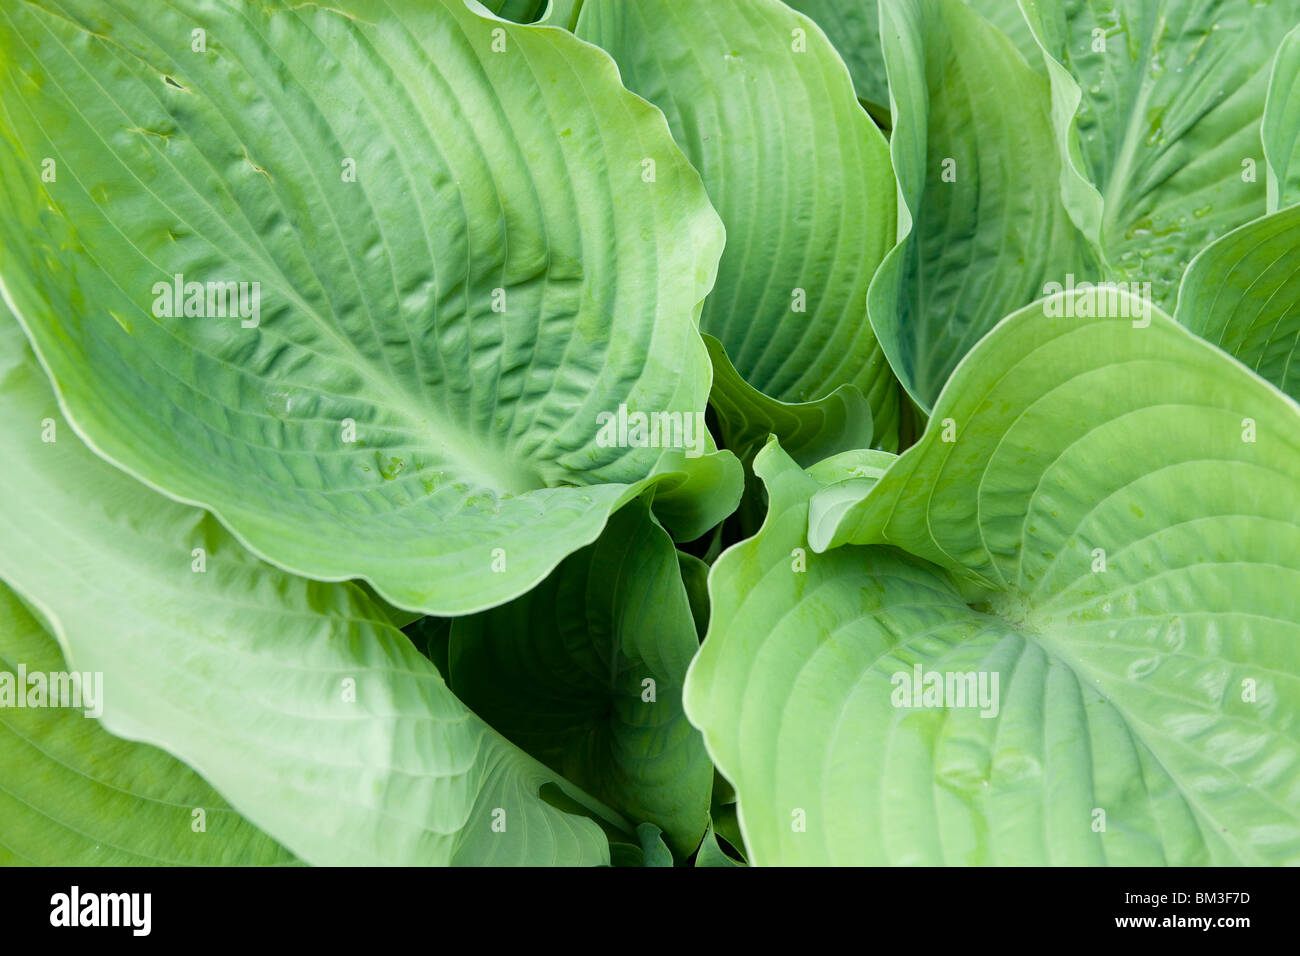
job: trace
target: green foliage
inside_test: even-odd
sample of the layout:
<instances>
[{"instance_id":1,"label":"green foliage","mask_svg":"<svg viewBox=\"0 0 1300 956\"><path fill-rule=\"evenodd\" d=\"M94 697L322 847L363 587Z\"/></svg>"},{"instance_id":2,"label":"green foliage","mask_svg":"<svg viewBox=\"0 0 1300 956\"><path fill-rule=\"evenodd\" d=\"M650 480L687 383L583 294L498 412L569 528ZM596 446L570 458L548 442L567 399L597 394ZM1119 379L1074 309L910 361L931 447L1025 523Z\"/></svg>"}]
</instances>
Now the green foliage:
<instances>
[{"instance_id":1,"label":"green foliage","mask_svg":"<svg viewBox=\"0 0 1300 956\"><path fill-rule=\"evenodd\" d=\"M0 575L0 862L10 865L575 865L728 867L792 864L1300 865L1300 0L726 0L141 0L32 0L0 7Z\"/></svg>"}]
</instances>

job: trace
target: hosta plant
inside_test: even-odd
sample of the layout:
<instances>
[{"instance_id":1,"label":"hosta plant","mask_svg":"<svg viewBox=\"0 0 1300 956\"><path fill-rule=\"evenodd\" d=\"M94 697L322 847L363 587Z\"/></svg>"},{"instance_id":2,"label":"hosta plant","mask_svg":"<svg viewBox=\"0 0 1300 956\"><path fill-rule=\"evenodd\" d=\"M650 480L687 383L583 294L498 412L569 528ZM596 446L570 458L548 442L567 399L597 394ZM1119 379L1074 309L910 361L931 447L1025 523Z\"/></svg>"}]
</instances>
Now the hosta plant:
<instances>
[{"instance_id":1,"label":"hosta plant","mask_svg":"<svg viewBox=\"0 0 1300 956\"><path fill-rule=\"evenodd\" d=\"M1300 864L1300 0L491 0L143 0L22 0L0 8L0 422L6 459L0 517L0 860L12 864L317 865Z\"/></svg>"}]
</instances>

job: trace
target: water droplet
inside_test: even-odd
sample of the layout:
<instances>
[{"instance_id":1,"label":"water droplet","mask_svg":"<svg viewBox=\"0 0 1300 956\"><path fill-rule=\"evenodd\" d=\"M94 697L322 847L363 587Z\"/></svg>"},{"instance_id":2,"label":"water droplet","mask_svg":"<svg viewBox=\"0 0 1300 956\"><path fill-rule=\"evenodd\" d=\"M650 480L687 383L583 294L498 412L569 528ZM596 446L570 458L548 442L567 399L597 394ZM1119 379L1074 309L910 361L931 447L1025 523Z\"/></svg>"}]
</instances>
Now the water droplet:
<instances>
[{"instance_id":1,"label":"water droplet","mask_svg":"<svg viewBox=\"0 0 1300 956\"><path fill-rule=\"evenodd\" d=\"M293 397L291 390L280 389L269 392L266 397L267 408L275 417L283 419L289 417L292 411Z\"/></svg>"}]
</instances>

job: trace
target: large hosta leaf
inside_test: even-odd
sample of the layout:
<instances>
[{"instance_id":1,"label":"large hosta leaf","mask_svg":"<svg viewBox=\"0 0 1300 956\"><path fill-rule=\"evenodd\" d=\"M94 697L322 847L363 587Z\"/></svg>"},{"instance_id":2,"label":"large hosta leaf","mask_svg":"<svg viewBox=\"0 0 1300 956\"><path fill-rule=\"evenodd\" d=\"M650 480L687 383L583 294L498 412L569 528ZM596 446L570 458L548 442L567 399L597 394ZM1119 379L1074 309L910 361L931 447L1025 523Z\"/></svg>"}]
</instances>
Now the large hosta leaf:
<instances>
[{"instance_id":1,"label":"large hosta leaf","mask_svg":"<svg viewBox=\"0 0 1300 956\"><path fill-rule=\"evenodd\" d=\"M714 289L701 316L701 330L717 338L739 376L717 373L714 402L730 444L738 444L750 430L776 431L787 441L817 430L815 425L865 395L875 416L875 442L896 447L898 389L866 321L865 296L871 276L895 236L895 190L885 139L858 103L845 65L815 23L776 0L719 3L708 0L585 0L576 32L612 53L628 87L662 108L676 139L698 169L726 227L727 240ZM872 444L870 432L845 436L845 448ZM870 425L870 415L855 412L850 419ZM773 411L764 396L786 405Z\"/></svg>"},{"instance_id":2,"label":"large hosta leaf","mask_svg":"<svg viewBox=\"0 0 1300 956\"><path fill-rule=\"evenodd\" d=\"M757 863L1300 863L1300 492L1300 406L1158 312L1137 328L1093 294L1052 298L1007 317L953 375L920 442L897 460L832 534L808 536L809 505L823 486L772 445L756 459L773 504L763 531L720 557L709 579L714 608L708 637L686 681L687 710L737 791L746 844ZM912 696L911 682L935 673L950 690L936 701Z\"/></svg>"},{"instance_id":3,"label":"large hosta leaf","mask_svg":"<svg viewBox=\"0 0 1300 956\"><path fill-rule=\"evenodd\" d=\"M882 36L890 83L894 126L890 146L904 204L899 210L899 240L873 281L868 302L872 325L898 377L922 409L928 411L956 363L1002 316L1042 295L1048 282L1065 282L1067 275L1091 276L1096 270L1091 253L1057 197L1059 163L1050 124L1047 82L1027 66L1008 38L960 0L900 0L882 6Z\"/></svg>"},{"instance_id":4,"label":"large hosta leaf","mask_svg":"<svg viewBox=\"0 0 1300 956\"><path fill-rule=\"evenodd\" d=\"M15 706L16 698L0 708L0 865L122 866L131 865L283 865L295 863L293 856L242 818L192 770L157 748L114 738L83 708ZM68 673L57 644L9 589L0 584L0 672L6 672L25 701L30 684L19 683L20 667L24 676Z\"/></svg>"},{"instance_id":5,"label":"large hosta leaf","mask_svg":"<svg viewBox=\"0 0 1300 956\"><path fill-rule=\"evenodd\" d=\"M1191 330L1224 349L1294 398L1300 399L1300 206L1293 206L1236 229L1208 246L1191 263L1181 283L1175 318Z\"/></svg>"},{"instance_id":6,"label":"large hosta leaf","mask_svg":"<svg viewBox=\"0 0 1300 956\"><path fill-rule=\"evenodd\" d=\"M622 447L601 437L602 412L671 413L692 423L705 407L711 372L694 320L712 281L723 233L701 185L657 111L622 89L610 58L561 30L481 18L459 0L339 0L330 4L198 2L143 6L118 0L49 0L0 10L0 170L6 214L0 222L3 289L51 374L70 418L97 451L175 498L205 505L257 553L288 569L329 580L361 576L397 605L448 615L486 608L524 592L569 552L595 539L609 514L656 472L706 471L694 504L676 502L666 514L684 538L700 534L732 507L740 489L739 466L661 446L708 442L702 430L660 438L660 447ZM187 282L244 282L249 316L255 282L261 298L257 317L168 316L167 289L177 274ZM215 295L182 302L210 316L229 304Z\"/></svg>"},{"instance_id":7,"label":"large hosta leaf","mask_svg":"<svg viewBox=\"0 0 1300 956\"><path fill-rule=\"evenodd\" d=\"M699 843L707 824L713 770L701 738L682 713L681 690L688 666L700 643L673 543L638 500L614 515L598 542L570 556L536 589L507 605L479 615L456 619L452 624L449 683L462 700L500 732L571 781L632 820L656 824L679 855L688 856Z\"/></svg>"},{"instance_id":8,"label":"large hosta leaf","mask_svg":"<svg viewBox=\"0 0 1300 956\"><path fill-rule=\"evenodd\" d=\"M1025 15L1047 55L1053 93L1053 118L1062 149L1070 157L1062 172L1062 193L1078 225L1102 250L1113 279L1148 284L1157 304L1172 311L1179 279L1188 262L1208 240L1265 213L1265 172L1260 147L1260 126L1272 58L1280 37L1300 20L1300 3L1290 0L1267 3L1240 0L1023 0Z\"/></svg>"},{"instance_id":9,"label":"large hosta leaf","mask_svg":"<svg viewBox=\"0 0 1300 956\"><path fill-rule=\"evenodd\" d=\"M104 726L116 735L163 748L188 763L246 817L304 860L314 864L598 863L607 861L607 840L594 822L554 808L545 797L552 792L600 807L493 731L452 695L437 672L358 586L297 579L254 558L204 512L169 501L91 455L61 417L45 380L11 319L0 322L0 441L6 449L6 492L0 499L0 577L40 611L59 640L70 669L104 673Z\"/></svg>"},{"instance_id":10,"label":"large hosta leaf","mask_svg":"<svg viewBox=\"0 0 1300 956\"><path fill-rule=\"evenodd\" d=\"M1270 78L1261 130L1264 152L1268 162L1267 205L1269 213L1300 201L1300 126L1300 24L1283 39L1276 54Z\"/></svg>"}]
</instances>

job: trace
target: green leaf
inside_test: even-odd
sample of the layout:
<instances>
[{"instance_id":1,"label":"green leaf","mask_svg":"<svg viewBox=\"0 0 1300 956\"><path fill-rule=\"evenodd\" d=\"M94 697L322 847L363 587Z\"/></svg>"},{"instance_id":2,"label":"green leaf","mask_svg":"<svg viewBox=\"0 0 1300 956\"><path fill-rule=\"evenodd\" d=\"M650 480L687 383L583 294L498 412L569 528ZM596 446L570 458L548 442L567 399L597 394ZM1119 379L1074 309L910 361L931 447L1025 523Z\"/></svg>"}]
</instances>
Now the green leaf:
<instances>
[{"instance_id":1,"label":"green leaf","mask_svg":"<svg viewBox=\"0 0 1300 956\"><path fill-rule=\"evenodd\" d=\"M540 17L537 22L541 24L556 26L573 33L584 0L547 0L544 13Z\"/></svg>"},{"instance_id":2,"label":"green leaf","mask_svg":"<svg viewBox=\"0 0 1300 956\"><path fill-rule=\"evenodd\" d=\"M1261 129L1264 153L1268 164L1267 195L1267 209L1270 213L1300 201L1300 163L1296 154L1300 147L1300 25L1288 33L1277 50L1270 77Z\"/></svg>"},{"instance_id":3,"label":"green leaf","mask_svg":"<svg viewBox=\"0 0 1300 956\"><path fill-rule=\"evenodd\" d=\"M884 109L889 104L887 79L881 43L877 0L790 0L789 6L806 14L820 25L846 62L860 98ZM1011 39L1031 67L1045 74L1040 51L1018 7L1008 0L967 0L973 8Z\"/></svg>"},{"instance_id":4,"label":"green leaf","mask_svg":"<svg viewBox=\"0 0 1300 956\"><path fill-rule=\"evenodd\" d=\"M357 582L358 585L375 604L382 609L388 621L399 629L403 629L424 619L426 615L418 611L410 611L392 606L386 602L376 593L372 587L364 582Z\"/></svg>"},{"instance_id":5,"label":"green leaf","mask_svg":"<svg viewBox=\"0 0 1300 956\"><path fill-rule=\"evenodd\" d=\"M739 461L730 450L718 451L707 429L703 413L696 413L695 434L704 436L708 451L699 457L672 455L655 479L639 483L635 488L653 487L654 513L679 541L688 542L700 538L734 511L741 499L745 485L745 475ZM661 419L669 422L669 434L673 426L671 420Z\"/></svg>"},{"instance_id":6,"label":"green leaf","mask_svg":"<svg viewBox=\"0 0 1300 956\"><path fill-rule=\"evenodd\" d=\"M896 459L894 455L881 451L849 451L827 459L807 469L809 474L824 486L810 501L808 523L810 539L815 540L822 536L828 539L839 525L844 514L862 501Z\"/></svg>"},{"instance_id":7,"label":"green leaf","mask_svg":"<svg viewBox=\"0 0 1300 956\"><path fill-rule=\"evenodd\" d=\"M677 555L683 583L688 599L698 638L702 640L707 630L709 611L707 583L709 568L708 563L693 555L678 550Z\"/></svg>"},{"instance_id":8,"label":"green leaf","mask_svg":"<svg viewBox=\"0 0 1300 956\"><path fill-rule=\"evenodd\" d=\"M745 846L738 819L735 790L730 783L715 767L713 788L710 811L710 830L715 838L724 839L742 862L746 860ZM708 833L704 841L708 842ZM701 852L705 852L702 844Z\"/></svg>"},{"instance_id":9,"label":"green leaf","mask_svg":"<svg viewBox=\"0 0 1300 956\"><path fill-rule=\"evenodd\" d=\"M742 859L747 859L744 841L739 822L734 790L729 801L719 806L716 802L711 813L711 825L717 835L726 840ZM715 773L716 778L726 780L719 775Z\"/></svg>"},{"instance_id":10,"label":"green leaf","mask_svg":"<svg viewBox=\"0 0 1300 956\"><path fill-rule=\"evenodd\" d=\"M741 450L756 432L776 431L795 448L814 439L828 422L842 434L839 449L873 444L871 415L861 403L864 395L875 419L875 443L896 447L897 394L889 368L866 323L865 296L870 278L892 241L895 229L895 188L884 138L858 103L845 65L815 23L776 0L756 0L743 4L691 0L586 0L577 24L578 35L607 49L618 63L624 84L663 109L675 137L699 172L728 232L715 287L705 304L699 327L712 337L715 378L712 401L721 419L724 445Z\"/></svg>"},{"instance_id":11,"label":"green leaf","mask_svg":"<svg viewBox=\"0 0 1300 956\"><path fill-rule=\"evenodd\" d=\"M900 186L899 240L872 282L868 299L871 324L901 383L926 413L961 357L1006 313L1041 296L1048 282L1063 281L1068 274L1091 275L1098 270L1091 253L1057 197L1059 162L1050 123L1048 84L1019 57L1008 38L959 0L902 0L882 7L884 52L889 74L894 125L890 147Z\"/></svg>"},{"instance_id":12,"label":"green leaf","mask_svg":"<svg viewBox=\"0 0 1300 956\"><path fill-rule=\"evenodd\" d=\"M532 23L541 19L549 4L549 0L477 0L488 11L501 18L519 23Z\"/></svg>"},{"instance_id":13,"label":"green leaf","mask_svg":"<svg viewBox=\"0 0 1300 956\"><path fill-rule=\"evenodd\" d=\"M611 853L612 865L618 867L672 867L674 863L672 854L663 839L662 831L652 823L641 823L636 829L639 844L632 844L619 841L611 842Z\"/></svg>"},{"instance_id":14,"label":"green leaf","mask_svg":"<svg viewBox=\"0 0 1300 956\"><path fill-rule=\"evenodd\" d=\"M965 0L969 5L1010 40L1030 68L1040 75L1046 78L1048 74L1042 52L1025 17L1020 9L1018 3L1005 0Z\"/></svg>"},{"instance_id":15,"label":"green leaf","mask_svg":"<svg viewBox=\"0 0 1300 956\"><path fill-rule=\"evenodd\" d=\"M712 628L687 678L686 703L720 770L735 784L746 845L753 863L1156 864L1300 863L1300 628L1293 599L1300 586L1300 406L1157 311L1137 328L1095 292L1037 302L1000 323L956 370L921 441L902 455L864 498L862 510L831 542L808 539L808 503L823 486L772 444L755 461L773 502L761 534L723 554L711 573ZM936 701L910 696L919 669L923 687L933 673L950 690Z\"/></svg>"},{"instance_id":16,"label":"green leaf","mask_svg":"<svg viewBox=\"0 0 1300 956\"><path fill-rule=\"evenodd\" d=\"M27 700L29 676L68 673L57 643L10 590L0 584L0 672L13 683L15 698L0 706L0 865L119 866L154 865L248 865L275 866L295 864L294 856L243 819L192 770L155 747L121 740L104 731L97 720L87 715L100 701L82 699L82 709L54 706L35 708L17 706L17 699ZM80 685L94 693L94 675Z\"/></svg>"},{"instance_id":17,"label":"green leaf","mask_svg":"<svg viewBox=\"0 0 1300 956\"><path fill-rule=\"evenodd\" d=\"M710 825L697 851L695 862L695 867L743 867L747 864L733 858L723 851L714 828Z\"/></svg>"},{"instance_id":18,"label":"green leaf","mask_svg":"<svg viewBox=\"0 0 1300 956\"><path fill-rule=\"evenodd\" d=\"M881 49L877 0L789 0L788 6L806 15L818 24L841 55L849 70L858 97L880 107L887 107L889 103L888 86Z\"/></svg>"},{"instance_id":19,"label":"green leaf","mask_svg":"<svg viewBox=\"0 0 1300 956\"><path fill-rule=\"evenodd\" d=\"M896 455L878 450L851 450L822 460L807 468L808 473L824 485L833 485L850 481L866 481L873 484L896 459Z\"/></svg>"},{"instance_id":20,"label":"green leaf","mask_svg":"<svg viewBox=\"0 0 1300 956\"><path fill-rule=\"evenodd\" d=\"M712 768L702 740L682 713L681 686L699 640L674 546L642 502L633 502L613 516L600 540L566 559L539 587L508 605L452 622L449 685L466 704L501 733L549 767L629 819L657 824L679 856L688 856L697 845L707 825Z\"/></svg>"},{"instance_id":21,"label":"green leaf","mask_svg":"<svg viewBox=\"0 0 1300 956\"><path fill-rule=\"evenodd\" d=\"M1265 3L1230 0L1184 3L1143 0L1023 0L1025 15L1047 55L1053 95L1053 120L1062 152L1070 158L1062 171L1062 195L1080 229L1102 249L1111 279L1150 285L1150 293L1161 307L1172 311L1179 279L1188 262L1209 240L1266 212L1259 128L1271 60L1279 37L1300 19L1300 6L1293 0Z\"/></svg>"},{"instance_id":22,"label":"green leaf","mask_svg":"<svg viewBox=\"0 0 1300 956\"><path fill-rule=\"evenodd\" d=\"M870 405L855 385L842 385L820 400L804 403L789 403L770 398L748 384L732 364L721 342L707 333L703 337L715 370L711 402L725 428L727 446L745 460L751 459L774 432L790 447L790 454L802 463L810 464L855 445L870 445L875 429Z\"/></svg>"},{"instance_id":23,"label":"green leaf","mask_svg":"<svg viewBox=\"0 0 1300 956\"><path fill-rule=\"evenodd\" d=\"M445 680L449 672L449 649L451 625L454 619L427 616L402 628L415 647L433 663Z\"/></svg>"},{"instance_id":24,"label":"green leaf","mask_svg":"<svg viewBox=\"0 0 1300 956\"><path fill-rule=\"evenodd\" d=\"M663 839L662 831L654 825L649 823L638 824L637 830L642 842L642 848L644 861L642 865L648 867L673 867L673 857Z\"/></svg>"},{"instance_id":25,"label":"green leaf","mask_svg":"<svg viewBox=\"0 0 1300 956\"><path fill-rule=\"evenodd\" d=\"M712 372L695 323L714 276L724 233L699 181L656 110L622 88L611 59L562 30L483 19L458 0L342 0L320 5L277 0L252 5L183 1L147 8L105 0L40 1L0 11L0 180L3 291L53 378L70 419L97 452L175 499L205 505L253 551L285 569L326 580L362 577L396 606L448 616L487 608L526 592L570 552L596 539L608 515L664 473L677 475L663 518L687 538L700 534L734 507L742 479L731 455L716 457L702 422ZM661 447L609 445L600 418L623 407L699 426L661 439ZM212 316L232 304L220 296L167 303L175 274L193 283L243 282L247 319ZM656 181L642 181L643 160L656 162ZM191 302L204 316L168 313Z\"/></svg>"},{"instance_id":26,"label":"green leaf","mask_svg":"<svg viewBox=\"0 0 1300 956\"><path fill-rule=\"evenodd\" d=\"M1236 229L1208 246L1191 262L1181 284L1175 317L1180 323L1231 354L1292 397L1300 400L1300 206L1293 206Z\"/></svg>"},{"instance_id":27,"label":"green leaf","mask_svg":"<svg viewBox=\"0 0 1300 956\"><path fill-rule=\"evenodd\" d=\"M607 861L607 838L593 821L556 810L539 792L553 787L618 825L618 819L494 732L450 693L437 672L358 586L297 579L254 558L205 512L167 500L93 456L70 429L15 324L0 321L0 441L6 449L6 494L0 497L0 576L48 620L71 669L104 673L104 728L121 737L162 748L194 768L242 815L308 863L321 865L426 864L599 864Z\"/></svg>"}]
</instances>

